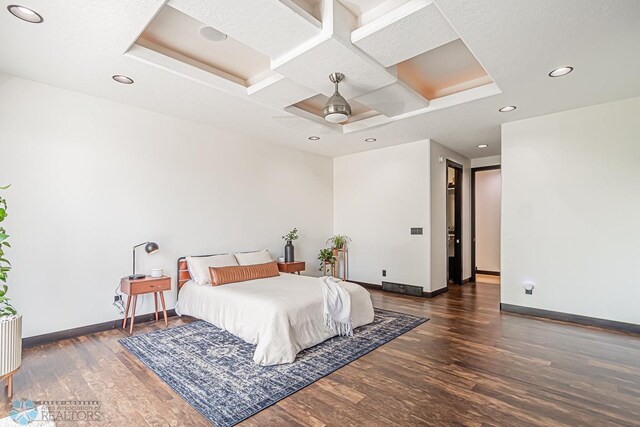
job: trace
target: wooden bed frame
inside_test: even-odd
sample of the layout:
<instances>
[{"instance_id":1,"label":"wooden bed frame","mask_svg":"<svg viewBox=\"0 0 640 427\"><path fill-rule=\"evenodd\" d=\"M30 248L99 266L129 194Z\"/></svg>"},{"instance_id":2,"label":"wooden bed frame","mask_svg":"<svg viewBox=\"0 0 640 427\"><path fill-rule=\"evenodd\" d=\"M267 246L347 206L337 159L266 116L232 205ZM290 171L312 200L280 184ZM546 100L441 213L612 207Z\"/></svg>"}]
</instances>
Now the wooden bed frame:
<instances>
[{"instance_id":1,"label":"wooden bed frame","mask_svg":"<svg viewBox=\"0 0 640 427\"><path fill-rule=\"evenodd\" d=\"M177 259L177 280L178 294L183 285L188 281L192 279L189 271L187 265L186 256L183 256ZM198 255L192 257L207 257L221 254L213 254L211 255Z\"/></svg>"}]
</instances>

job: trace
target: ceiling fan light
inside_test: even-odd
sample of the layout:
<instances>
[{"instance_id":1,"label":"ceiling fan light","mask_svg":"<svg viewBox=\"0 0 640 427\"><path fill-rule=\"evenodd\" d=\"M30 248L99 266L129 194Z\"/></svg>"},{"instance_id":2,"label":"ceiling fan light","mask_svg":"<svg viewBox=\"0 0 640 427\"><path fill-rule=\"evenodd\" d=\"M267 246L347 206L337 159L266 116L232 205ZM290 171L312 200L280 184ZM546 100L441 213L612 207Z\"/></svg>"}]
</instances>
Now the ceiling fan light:
<instances>
[{"instance_id":1,"label":"ceiling fan light","mask_svg":"<svg viewBox=\"0 0 640 427\"><path fill-rule=\"evenodd\" d=\"M348 120L349 116L349 115L342 113L331 113L326 115L325 116L325 120L331 123L342 123Z\"/></svg>"}]
</instances>

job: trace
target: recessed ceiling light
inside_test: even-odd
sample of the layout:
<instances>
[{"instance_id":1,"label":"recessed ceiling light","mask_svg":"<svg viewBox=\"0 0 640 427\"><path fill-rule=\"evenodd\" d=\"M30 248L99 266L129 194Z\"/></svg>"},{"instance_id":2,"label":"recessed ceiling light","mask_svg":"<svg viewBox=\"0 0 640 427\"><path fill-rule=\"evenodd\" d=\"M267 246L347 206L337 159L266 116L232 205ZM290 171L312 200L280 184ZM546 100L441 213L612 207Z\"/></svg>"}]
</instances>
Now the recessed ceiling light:
<instances>
[{"instance_id":1,"label":"recessed ceiling light","mask_svg":"<svg viewBox=\"0 0 640 427\"><path fill-rule=\"evenodd\" d=\"M499 109L499 112L510 112L516 109L516 106L506 106Z\"/></svg>"},{"instance_id":2,"label":"recessed ceiling light","mask_svg":"<svg viewBox=\"0 0 640 427\"><path fill-rule=\"evenodd\" d=\"M200 35L204 38L210 41L219 42L223 41L227 39L227 34L223 33L219 31L214 28L207 26L200 28Z\"/></svg>"},{"instance_id":3,"label":"recessed ceiling light","mask_svg":"<svg viewBox=\"0 0 640 427\"><path fill-rule=\"evenodd\" d=\"M308 139L312 141L316 141L320 139L320 137L316 136L310 136Z\"/></svg>"},{"instance_id":4,"label":"recessed ceiling light","mask_svg":"<svg viewBox=\"0 0 640 427\"><path fill-rule=\"evenodd\" d=\"M488 144L481 144L476 147L480 148L487 148L488 146Z\"/></svg>"},{"instance_id":5,"label":"recessed ceiling light","mask_svg":"<svg viewBox=\"0 0 640 427\"><path fill-rule=\"evenodd\" d=\"M36 12L28 8L22 6L16 5L9 5L7 8L9 12L18 18L27 22L34 23L41 23L44 21L43 17Z\"/></svg>"},{"instance_id":6,"label":"recessed ceiling light","mask_svg":"<svg viewBox=\"0 0 640 427\"><path fill-rule=\"evenodd\" d=\"M133 79L123 75L116 75L112 76L113 79L114 80L119 83L126 84L130 84L134 83Z\"/></svg>"},{"instance_id":7,"label":"recessed ceiling light","mask_svg":"<svg viewBox=\"0 0 640 427\"><path fill-rule=\"evenodd\" d=\"M559 77L564 76L568 74L573 71L573 67L567 66L566 67L562 67L554 70L549 73L550 78L551 77Z\"/></svg>"},{"instance_id":8,"label":"recessed ceiling light","mask_svg":"<svg viewBox=\"0 0 640 427\"><path fill-rule=\"evenodd\" d=\"M367 138L363 141L368 142L375 142L378 140L375 138Z\"/></svg>"}]
</instances>

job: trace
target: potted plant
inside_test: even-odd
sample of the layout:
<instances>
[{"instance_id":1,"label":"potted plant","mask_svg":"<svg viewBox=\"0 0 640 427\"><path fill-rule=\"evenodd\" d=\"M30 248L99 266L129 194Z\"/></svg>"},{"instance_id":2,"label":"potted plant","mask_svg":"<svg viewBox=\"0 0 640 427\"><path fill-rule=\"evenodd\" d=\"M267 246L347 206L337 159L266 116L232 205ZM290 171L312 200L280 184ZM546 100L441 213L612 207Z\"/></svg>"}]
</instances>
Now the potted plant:
<instances>
[{"instance_id":1,"label":"potted plant","mask_svg":"<svg viewBox=\"0 0 640 427\"><path fill-rule=\"evenodd\" d=\"M8 388L7 392L10 398L12 394L12 377L21 364L22 316L15 310L7 296L8 287L6 283L11 266L5 255L4 250L10 247L5 229L0 224L0 335L0 379L6 379ZM7 216L7 204L5 199L0 194L0 223L2 223ZM10 186L3 186L0 190L6 190Z\"/></svg>"},{"instance_id":2,"label":"potted plant","mask_svg":"<svg viewBox=\"0 0 640 427\"><path fill-rule=\"evenodd\" d=\"M286 241L285 250L285 262L292 262L295 260L294 251L294 247L292 243L293 241L298 239L298 231L296 227L281 237Z\"/></svg>"},{"instance_id":3,"label":"potted plant","mask_svg":"<svg viewBox=\"0 0 640 427\"><path fill-rule=\"evenodd\" d=\"M323 271L324 268L324 273L326 273L327 266L330 266L332 271L336 260L335 256L334 256L332 248L324 248L326 249L321 249L318 256L318 260L320 261L320 266L319 271Z\"/></svg>"},{"instance_id":4,"label":"potted plant","mask_svg":"<svg viewBox=\"0 0 640 427\"><path fill-rule=\"evenodd\" d=\"M350 237L345 235L337 234L328 239L326 243L330 244L334 252L334 255L337 255L338 250L346 249L347 244L352 241Z\"/></svg>"}]
</instances>

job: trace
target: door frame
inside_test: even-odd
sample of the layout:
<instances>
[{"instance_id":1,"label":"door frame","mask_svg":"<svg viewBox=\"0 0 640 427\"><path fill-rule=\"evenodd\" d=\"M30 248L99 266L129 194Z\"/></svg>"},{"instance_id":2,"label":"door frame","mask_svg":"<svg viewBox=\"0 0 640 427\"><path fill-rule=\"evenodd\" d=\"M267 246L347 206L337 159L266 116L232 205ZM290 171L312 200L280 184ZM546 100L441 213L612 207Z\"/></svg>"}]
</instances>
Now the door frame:
<instances>
[{"instance_id":1,"label":"door frame","mask_svg":"<svg viewBox=\"0 0 640 427\"><path fill-rule=\"evenodd\" d=\"M449 159L447 159L445 173L445 193L448 199L448 172L449 166L455 170L454 213L454 224L455 232L454 237L455 253L454 274L452 275L454 284L459 285L463 285L463 254L462 250L463 244L462 238L463 216L463 208L462 204L463 200L463 165ZM448 246L448 226L447 229L447 258L446 256L447 267L449 265ZM447 286L449 283L449 277L447 277Z\"/></svg>"},{"instance_id":2,"label":"door frame","mask_svg":"<svg viewBox=\"0 0 640 427\"><path fill-rule=\"evenodd\" d=\"M476 173L478 172L492 170L501 170L501 164L488 166L478 167L471 169L471 240L471 281L476 282L477 269L476 260L476 186Z\"/></svg>"}]
</instances>

